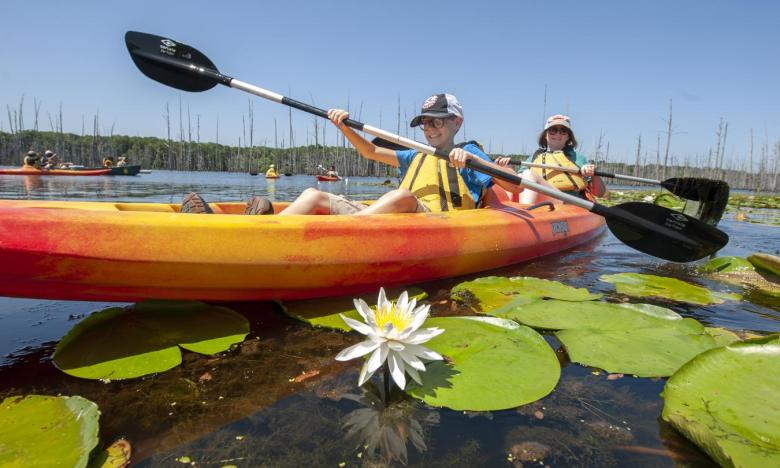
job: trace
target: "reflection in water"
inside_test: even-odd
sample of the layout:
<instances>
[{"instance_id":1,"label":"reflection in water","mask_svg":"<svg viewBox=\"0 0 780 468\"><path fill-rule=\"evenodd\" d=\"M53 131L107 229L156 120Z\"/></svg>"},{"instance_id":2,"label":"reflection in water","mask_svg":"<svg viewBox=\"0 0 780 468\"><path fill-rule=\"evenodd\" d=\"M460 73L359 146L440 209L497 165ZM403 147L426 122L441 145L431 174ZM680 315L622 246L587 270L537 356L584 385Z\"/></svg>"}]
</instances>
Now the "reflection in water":
<instances>
[{"instance_id":1,"label":"reflection in water","mask_svg":"<svg viewBox=\"0 0 780 468\"><path fill-rule=\"evenodd\" d=\"M357 440L359 446L365 446L367 456L381 462L390 464L396 461L407 465L408 459L407 445L410 441L420 454L427 450L424 438L424 428L438 425L440 418L438 412L423 405L418 401L405 397L398 398L391 394L391 402L385 403L385 391L369 382L361 388L361 394L344 394L342 398L357 402L363 406L347 414L343 419L347 438Z\"/></svg>"}]
</instances>

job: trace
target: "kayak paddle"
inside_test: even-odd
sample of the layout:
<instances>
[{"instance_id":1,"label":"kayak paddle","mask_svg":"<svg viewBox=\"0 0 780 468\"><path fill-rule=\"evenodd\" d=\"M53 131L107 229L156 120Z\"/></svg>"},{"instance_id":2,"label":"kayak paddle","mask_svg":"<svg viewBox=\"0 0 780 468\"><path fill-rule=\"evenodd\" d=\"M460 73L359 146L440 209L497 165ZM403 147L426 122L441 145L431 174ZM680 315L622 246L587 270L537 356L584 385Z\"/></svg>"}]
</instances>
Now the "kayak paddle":
<instances>
[{"instance_id":1,"label":"kayak paddle","mask_svg":"<svg viewBox=\"0 0 780 468\"><path fill-rule=\"evenodd\" d=\"M477 171L514 183L582 208L604 217L611 232L620 240L636 250L670 261L687 262L700 259L716 252L728 243L728 235L714 227L694 218L657 205L634 202L608 207L530 182L523 181L521 177L504 172L497 166L479 159L467 160L467 166ZM295 108L326 119L327 111L222 74L206 56L190 46L159 36L131 31L125 34L126 45L133 61L143 74L154 80L177 89L188 91L205 91L219 84L238 89L263 98ZM344 119L343 124L357 130L449 161L449 154L435 148L351 119Z\"/></svg>"},{"instance_id":2,"label":"kayak paddle","mask_svg":"<svg viewBox=\"0 0 780 468\"><path fill-rule=\"evenodd\" d=\"M642 183L659 185L680 198L698 202L692 211L696 211L696 218L714 226L719 222L727 205L729 196L729 186L725 181L701 178L687 177L672 178L662 181L612 173L606 171L596 170L593 175L626 180ZM541 164L529 162L520 162L521 165L538 168L558 170L564 172L579 173L578 168Z\"/></svg>"}]
</instances>

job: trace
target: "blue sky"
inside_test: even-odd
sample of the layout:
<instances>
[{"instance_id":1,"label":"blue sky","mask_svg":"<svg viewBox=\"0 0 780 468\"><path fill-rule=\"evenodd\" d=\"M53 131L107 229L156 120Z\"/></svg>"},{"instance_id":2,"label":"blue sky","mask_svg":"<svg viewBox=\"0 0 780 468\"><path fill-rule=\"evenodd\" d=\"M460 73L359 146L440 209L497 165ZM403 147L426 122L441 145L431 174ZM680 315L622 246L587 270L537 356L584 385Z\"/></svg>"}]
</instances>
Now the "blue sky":
<instances>
[{"instance_id":1,"label":"blue sky","mask_svg":"<svg viewBox=\"0 0 780 468\"><path fill-rule=\"evenodd\" d=\"M218 118L221 143L237 144L249 99L254 99L255 142L273 144L276 118L280 140L287 137L287 108L222 86L203 93L184 93L145 78L131 62L122 39L127 29L153 33L193 45L212 59L222 72L248 82L324 108L350 106L355 117L376 126L395 132L398 98L401 103L402 135L425 97L444 90L455 94L464 106L467 138L476 138L494 152L531 152L545 115L544 94L547 87L546 113L569 113L585 154L593 154L599 133L610 146L610 159L633 161L640 132L649 158L654 159L657 135L664 135L670 98L674 104L674 129L670 153L679 160L704 155L716 142L715 132L721 117L729 123L726 156L737 164L746 159L752 128L757 148L767 140L771 146L780 139L779 32L780 3L769 1L538 2L522 1L289 1L79 2L5 0L0 21L0 128L8 131L7 104L14 110L24 94L27 127L33 124L33 98L42 101L38 127L49 130L48 113L54 114L62 102L66 131L81 132L83 117L89 133L93 116L99 111L102 132L146 136L165 136L165 103L177 120L179 98L194 119L200 114L202 140L214 140ZM313 117L293 110L296 143L313 140ZM326 128L327 143L335 143L335 129Z\"/></svg>"}]
</instances>

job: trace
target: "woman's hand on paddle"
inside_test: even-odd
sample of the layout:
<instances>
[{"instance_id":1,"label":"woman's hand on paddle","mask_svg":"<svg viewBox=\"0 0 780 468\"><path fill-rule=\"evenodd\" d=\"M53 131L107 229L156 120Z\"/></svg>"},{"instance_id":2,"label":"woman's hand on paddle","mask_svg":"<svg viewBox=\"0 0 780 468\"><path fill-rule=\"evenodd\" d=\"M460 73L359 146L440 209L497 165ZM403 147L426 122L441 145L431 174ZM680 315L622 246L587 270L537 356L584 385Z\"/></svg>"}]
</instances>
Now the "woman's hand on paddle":
<instances>
[{"instance_id":1,"label":"woman's hand on paddle","mask_svg":"<svg viewBox=\"0 0 780 468\"><path fill-rule=\"evenodd\" d=\"M474 158L474 156L461 148L454 148L449 155L450 162L454 167L458 168L462 168L466 167L467 161Z\"/></svg>"},{"instance_id":2,"label":"woman's hand on paddle","mask_svg":"<svg viewBox=\"0 0 780 468\"><path fill-rule=\"evenodd\" d=\"M580 170L581 175L586 176L593 176L595 172L595 165L591 164L586 164L581 167Z\"/></svg>"},{"instance_id":3,"label":"woman's hand on paddle","mask_svg":"<svg viewBox=\"0 0 780 468\"><path fill-rule=\"evenodd\" d=\"M330 109L327 113L329 120L338 128L342 130L345 128L342 122L349 117L349 113L347 111L340 109Z\"/></svg>"}]
</instances>

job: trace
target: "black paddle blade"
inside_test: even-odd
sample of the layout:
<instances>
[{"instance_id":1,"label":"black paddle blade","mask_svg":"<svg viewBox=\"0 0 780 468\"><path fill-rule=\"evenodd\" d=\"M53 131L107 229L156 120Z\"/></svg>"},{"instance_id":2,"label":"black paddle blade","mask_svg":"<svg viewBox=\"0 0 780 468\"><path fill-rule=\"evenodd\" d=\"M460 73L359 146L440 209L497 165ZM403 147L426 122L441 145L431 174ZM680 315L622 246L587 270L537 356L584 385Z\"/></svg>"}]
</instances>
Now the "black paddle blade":
<instances>
[{"instance_id":1,"label":"black paddle blade","mask_svg":"<svg viewBox=\"0 0 780 468\"><path fill-rule=\"evenodd\" d=\"M189 46L160 36L133 31L128 31L125 36L126 45L133 61L143 74L154 80L177 89L186 91L199 92L211 89L222 81L215 65L204 54Z\"/></svg>"},{"instance_id":2,"label":"black paddle blade","mask_svg":"<svg viewBox=\"0 0 780 468\"><path fill-rule=\"evenodd\" d=\"M389 141L379 137L376 137L370 142L379 147L385 148L397 151L407 150L408 148L404 146L398 144L394 142Z\"/></svg>"},{"instance_id":3,"label":"black paddle blade","mask_svg":"<svg viewBox=\"0 0 780 468\"><path fill-rule=\"evenodd\" d=\"M695 178L673 178L662 182L662 186L679 196L692 201L687 203L683 211L688 214L704 222L713 226L717 225L721 218L728 203L729 193L729 186L725 181Z\"/></svg>"},{"instance_id":4,"label":"black paddle blade","mask_svg":"<svg viewBox=\"0 0 780 468\"><path fill-rule=\"evenodd\" d=\"M727 200L729 193L729 187L727 183L721 180L717 180L698 178L683 177L681 178L671 178L661 182L661 186L677 196L690 200L705 202L715 202L723 199Z\"/></svg>"},{"instance_id":5,"label":"black paddle blade","mask_svg":"<svg viewBox=\"0 0 780 468\"><path fill-rule=\"evenodd\" d=\"M636 202L630 202L606 209L597 204L592 211L605 216L609 228L618 239L634 249L667 260L677 262L688 262L701 259L715 253L727 244L729 240L728 235L714 227L697 219L658 205Z\"/></svg>"}]
</instances>

